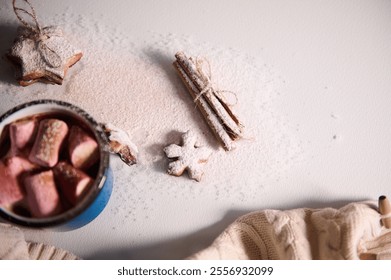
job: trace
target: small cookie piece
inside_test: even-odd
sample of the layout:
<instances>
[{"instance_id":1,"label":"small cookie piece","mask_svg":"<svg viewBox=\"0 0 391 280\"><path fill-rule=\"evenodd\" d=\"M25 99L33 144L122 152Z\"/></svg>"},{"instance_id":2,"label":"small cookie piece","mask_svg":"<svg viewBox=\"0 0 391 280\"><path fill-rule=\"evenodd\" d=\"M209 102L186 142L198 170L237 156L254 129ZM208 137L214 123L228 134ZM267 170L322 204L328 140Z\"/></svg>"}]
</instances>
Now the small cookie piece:
<instances>
[{"instance_id":1,"label":"small cookie piece","mask_svg":"<svg viewBox=\"0 0 391 280\"><path fill-rule=\"evenodd\" d=\"M53 216L61 212L61 204L59 195L57 191L52 170L48 170L25 178L24 183L27 195L27 199L30 211L33 217L40 218L48 217Z\"/></svg>"},{"instance_id":2,"label":"small cookie piece","mask_svg":"<svg viewBox=\"0 0 391 280\"><path fill-rule=\"evenodd\" d=\"M68 151L70 160L72 164L75 168L82 169L86 169L90 167L95 163L96 163L99 157L98 143L90 136L83 130L77 126L72 126L70 130L68 141Z\"/></svg>"},{"instance_id":3,"label":"small cookie piece","mask_svg":"<svg viewBox=\"0 0 391 280\"><path fill-rule=\"evenodd\" d=\"M37 125L37 121L34 119L24 119L26 120L22 120L11 123L9 127L10 135L11 146L11 150L12 154L17 154L24 149L34 140L34 136L36 129Z\"/></svg>"},{"instance_id":4,"label":"small cookie piece","mask_svg":"<svg viewBox=\"0 0 391 280\"><path fill-rule=\"evenodd\" d=\"M197 138L191 131L188 131L182 135L183 146L172 144L164 148L164 151L167 157L175 160L169 163L168 174L176 176L181 176L185 170L187 170L190 178L195 180L200 181L203 174L202 168L202 164L206 163L212 152L208 148L196 146Z\"/></svg>"},{"instance_id":5,"label":"small cookie piece","mask_svg":"<svg viewBox=\"0 0 391 280\"><path fill-rule=\"evenodd\" d=\"M94 182L88 175L81 171L76 169L71 165L65 162L59 162L53 170L57 183L68 202L70 202L73 206L76 205L79 200L83 195L88 188Z\"/></svg>"},{"instance_id":6,"label":"small cookie piece","mask_svg":"<svg viewBox=\"0 0 391 280\"><path fill-rule=\"evenodd\" d=\"M67 124L63 121L56 119L45 119L40 121L39 127L35 141L32 149L29 156L29 160L44 167L52 167L56 165L58 161L59 153L62 143L66 136L68 132L68 128Z\"/></svg>"},{"instance_id":7,"label":"small cookie piece","mask_svg":"<svg viewBox=\"0 0 391 280\"><path fill-rule=\"evenodd\" d=\"M46 83L57 84L61 85L68 69L81 59L82 55L81 51L73 47L65 37L62 31L59 27L51 26L42 28L39 33L34 32L30 29L22 26L18 28L18 33L13 45L7 55L8 59L14 64L17 70L17 79L20 85L27 86L38 81Z\"/></svg>"},{"instance_id":8,"label":"small cookie piece","mask_svg":"<svg viewBox=\"0 0 391 280\"><path fill-rule=\"evenodd\" d=\"M136 146L130 139L128 133L120 129L109 123L101 124L106 135L108 139L108 143L109 151L112 153L118 154L123 162L124 162L128 165L132 165L137 163L137 158L138 150Z\"/></svg>"}]
</instances>

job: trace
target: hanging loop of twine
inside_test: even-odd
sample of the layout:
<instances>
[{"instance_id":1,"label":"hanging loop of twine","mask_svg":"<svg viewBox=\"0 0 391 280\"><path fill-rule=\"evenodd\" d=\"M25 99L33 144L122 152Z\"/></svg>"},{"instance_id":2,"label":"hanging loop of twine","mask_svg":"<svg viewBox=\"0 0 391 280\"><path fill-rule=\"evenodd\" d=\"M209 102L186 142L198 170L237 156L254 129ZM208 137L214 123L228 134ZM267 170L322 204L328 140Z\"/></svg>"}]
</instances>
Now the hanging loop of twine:
<instances>
[{"instance_id":1,"label":"hanging loop of twine","mask_svg":"<svg viewBox=\"0 0 391 280\"><path fill-rule=\"evenodd\" d=\"M194 102L197 102L204 94L209 93L215 94L217 98L226 102L226 98L224 94L224 93L228 93L232 95L233 96L235 101L231 103L230 103L226 105L232 106L236 104L237 104L238 100L236 93L231 91L226 90L222 90L216 89L216 87L212 81L212 73L210 63L208 59L199 56L195 59L195 63L196 69L200 77L204 84L204 88L200 91L194 99ZM205 66L206 64L206 68L205 70Z\"/></svg>"},{"instance_id":2,"label":"hanging loop of twine","mask_svg":"<svg viewBox=\"0 0 391 280\"><path fill-rule=\"evenodd\" d=\"M28 11L22 8L16 7L16 0L13 0L13 7L15 14L19 20L26 28L30 30L35 34L41 34L41 28L36 16L35 10L31 3L27 0L23 0L30 8L31 12ZM35 25L35 26L30 24L26 21L23 18L20 14L21 13L26 14L34 21Z\"/></svg>"},{"instance_id":3,"label":"hanging loop of twine","mask_svg":"<svg viewBox=\"0 0 391 280\"><path fill-rule=\"evenodd\" d=\"M58 53L56 52L47 45L47 41L50 37L55 36L59 36L53 32L49 32L45 28L41 28L37 18L35 10L29 0L22 0L30 7L30 11L16 6L16 0L12 0L14 12L19 21L29 30L30 30L36 41L38 46L38 50L39 50L42 57L50 66L56 68L62 66L62 60ZM28 22L22 17L22 13L28 15L32 20L34 24Z\"/></svg>"}]
</instances>

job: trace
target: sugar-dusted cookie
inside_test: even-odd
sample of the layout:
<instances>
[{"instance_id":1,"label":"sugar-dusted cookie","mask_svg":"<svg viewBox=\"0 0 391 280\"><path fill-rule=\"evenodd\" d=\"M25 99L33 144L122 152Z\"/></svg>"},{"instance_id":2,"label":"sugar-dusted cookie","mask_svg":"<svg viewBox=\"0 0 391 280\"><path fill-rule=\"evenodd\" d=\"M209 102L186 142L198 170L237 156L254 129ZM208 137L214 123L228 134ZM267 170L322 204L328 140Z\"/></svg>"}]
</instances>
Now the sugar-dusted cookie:
<instances>
[{"instance_id":1,"label":"sugar-dusted cookie","mask_svg":"<svg viewBox=\"0 0 391 280\"><path fill-rule=\"evenodd\" d=\"M68 40L64 37L62 30L58 27L50 27L43 28L43 38L37 38L37 35L33 33L28 29L24 27L19 27L17 36L11 49L7 55L8 59L16 66L16 77L20 85L27 86L36 82L41 82L61 85L69 68L81 59L82 55L81 51L71 45Z\"/></svg>"},{"instance_id":2,"label":"sugar-dusted cookie","mask_svg":"<svg viewBox=\"0 0 391 280\"><path fill-rule=\"evenodd\" d=\"M181 146L174 144L172 144L164 148L164 151L167 157L175 160L169 163L167 172L171 175L177 176L181 176L185 170L187 170L190 178L195 180L200 181L203 174L202 165L206 163L211 154L211 150L205 147L199 147L196 143L198 138L190 131L188 131L182 135L182 139L183 145Z\"/></svg>"},{"instance_id":3,"label":"sugar-dusted cookie","mask_svg":"<svg viewBox=\"0 0 391 280\"><path fill-rule=\"evenodd\" d=\"M137 147L130 139L128 133L120 129L109 123L104 123L106 124L102 124L103 129L108 139L108 146L111 153L118 154L122 160L128 165L132 165L137 163L137 157L138 151Z\"/></svg>"},{"instance_id":4,"label":"sugar-dusted cookie","mask_svg":"<svg viewBox=\"0 0 391 280\"><path fill-rule=\"evenodd\" d=\"M76 48L68 41L59 27L52 26L42 27L39 23L34 8L28 0L23 1L27 5L28 9L15 6L17 1L13 0L13 8L16 16L22 25L18 29L17 36L7 56L12 63L16 66L17 73L16 74L19 84L23 86L27 86L38 81L48 83L57 84L61 85L68 69L82 58L82 52Z\"/></svg>"}]
</instances>

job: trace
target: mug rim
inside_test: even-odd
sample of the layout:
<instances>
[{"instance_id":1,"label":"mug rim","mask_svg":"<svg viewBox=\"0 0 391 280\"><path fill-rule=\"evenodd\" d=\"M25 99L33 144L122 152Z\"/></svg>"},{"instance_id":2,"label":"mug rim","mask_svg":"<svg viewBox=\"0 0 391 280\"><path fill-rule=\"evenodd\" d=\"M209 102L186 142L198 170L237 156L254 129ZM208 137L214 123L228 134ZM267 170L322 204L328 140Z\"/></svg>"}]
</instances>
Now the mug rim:
<instances>
[{"instance_id":1,"label":"mug rim","mask_svg":"<svg viewBox=\"0 0 391 280\"><path fill-rule=\"evenodd\" d=\"M34 218L26 217L15 214L0 207L0 216L10 222L16 224L28 227L35 227L39 228L44 227L50 227L63 224L71 220L81 214L92 204L99 194L103 187L106 179L106 171L109 167L109 152L106 144L107 142L107 138L100 124L88 113L79 107L65 101L50 99L39 99L18 105L10 109L0 116L0 124L9 117L18 112L29 107L37 105L52 105L60 107L63 110L69 112L76 117L79 116L82 120L89 128L94 135L95 139L98 143L100 158L99 167L93 184L80 203L60 214L52 217L42 218Z\"/></svg>"}]
</instances>

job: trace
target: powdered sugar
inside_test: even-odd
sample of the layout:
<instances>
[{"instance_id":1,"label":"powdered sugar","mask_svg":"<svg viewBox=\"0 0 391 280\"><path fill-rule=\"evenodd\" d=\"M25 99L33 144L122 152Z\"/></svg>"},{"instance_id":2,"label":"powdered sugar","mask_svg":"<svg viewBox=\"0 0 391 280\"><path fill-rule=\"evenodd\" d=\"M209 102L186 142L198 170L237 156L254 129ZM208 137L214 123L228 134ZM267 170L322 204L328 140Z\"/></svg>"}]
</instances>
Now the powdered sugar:
<instances>
[{"instance_id":1,"label":"powdered sugar","mask_svg":"<svg viewBox=\"0 0 391 280\"><path fill-rule=\"evenodd\" d=\"M66 100L84 109L101 122L108 122L128 132L139 151L139 164L128 167L113 157L111 164L115 176L114 191L106 210L91 224L67 236L46 234L46 238L54 238L55 243L81 256L87 256L97 248L122 246L126 234L128 246L135 246L177 235L185 231L194 231L208 223L203 217L214 219L231 208L259 208L259 196L268 193L272 184L285 176L285 172L297 161L301 152L300 144L291 132L289 123L280 115L276 105L283 82L271 67L264 64L261 57L256 58L236 50L218 47L189 36L176 34L151 34L148 45L122 32L120 28L105 25L89 16L66 13L56 16L56 25L62 26L69 39L83 50L84 58L72 68L62 87L35 84L27 90L12 84L0 84L5 100L3 111L19 103L34 99L49 98ZM214 70L214 81L219 89L235 92L239 100L235 110L245 125L244 139L238 142L235 151L226 152L217 145L214 138L172 65L177 50L183 50L194 55L207 56ZM208 162L204 176L200 184L183 177L173 177L166 174L168 160L164 157L163 148L169 144L179 142L182 134L191 128L201 141L214 152ZM186 218L187 213L197 213L198 217ZM75 239L82 241L84 246L74 243ZM80 236L91 236L92 232L95 238L80 238ZM180 220L180 229L176 226Z\"/></svg>"}]
</instances>

